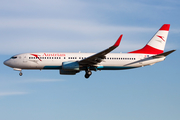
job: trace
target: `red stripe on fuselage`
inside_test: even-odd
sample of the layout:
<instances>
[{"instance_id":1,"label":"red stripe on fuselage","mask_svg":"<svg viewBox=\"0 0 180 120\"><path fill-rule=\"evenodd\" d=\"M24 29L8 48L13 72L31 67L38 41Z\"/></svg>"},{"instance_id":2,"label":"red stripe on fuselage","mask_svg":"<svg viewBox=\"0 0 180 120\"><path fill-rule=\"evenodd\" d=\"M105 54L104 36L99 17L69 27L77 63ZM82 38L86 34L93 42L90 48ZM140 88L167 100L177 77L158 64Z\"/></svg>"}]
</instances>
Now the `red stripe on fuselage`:
<instances>
[{"instance_id":1,"label":"red stripe on fuselage","mask_svg":"<svg viewBox=\"0 0 180 120\"><path fill-rule=\"evenodd\" d=\"M43 61L37 56L39 55L34 54L30 54L34 56L41 61Z\"/></svg>"},{"instance_id":2,"label":"red stripe on fuselage","mask_svg":"<svg viewBox=\"0 0 180 120\"><path fill-rule=\"evenodd\" d=\"M164 52L163 50L160 50L152 47L148 45L145 46L145 47L139 50L133 51L128 53L135 53L148 54L160 54Z\"/></svg>"}]
</instances>

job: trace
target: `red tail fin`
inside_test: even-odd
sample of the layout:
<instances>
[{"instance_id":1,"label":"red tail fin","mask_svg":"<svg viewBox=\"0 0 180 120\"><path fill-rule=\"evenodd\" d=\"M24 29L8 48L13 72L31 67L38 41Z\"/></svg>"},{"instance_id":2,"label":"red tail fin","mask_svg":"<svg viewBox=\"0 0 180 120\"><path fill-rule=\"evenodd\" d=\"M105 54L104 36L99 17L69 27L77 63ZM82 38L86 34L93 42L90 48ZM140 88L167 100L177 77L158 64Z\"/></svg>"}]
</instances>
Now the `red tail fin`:
<instances>
[{"instance_id":1,"label":"red tail fin","mask_svg":"<svg viewBox=\"0 0 180 120\"><path fill-rule=\"evenodd\" d=\"M170 26L170 24L164 24L154 36L146 45L146 46L141 49L134 51L128 53L134 53L149 54L160 54L164 52L164 50L168 34Z\"/></svg>"}]
</instances>

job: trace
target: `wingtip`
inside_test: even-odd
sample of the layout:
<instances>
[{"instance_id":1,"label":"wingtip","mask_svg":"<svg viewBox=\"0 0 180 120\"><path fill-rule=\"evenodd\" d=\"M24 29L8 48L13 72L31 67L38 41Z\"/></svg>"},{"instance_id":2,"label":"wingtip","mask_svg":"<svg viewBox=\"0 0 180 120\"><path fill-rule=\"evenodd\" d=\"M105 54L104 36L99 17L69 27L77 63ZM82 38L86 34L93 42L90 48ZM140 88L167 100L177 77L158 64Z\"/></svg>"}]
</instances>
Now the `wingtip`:
<instances>
[{"instance_id":1,"label":"wingtip","mask_svg":"<svg viewBox=\"0 0 180 120\"><path fill-rule=\"evenodd\" d=\"M121 41L123 35L122 33L114 45L116 47L118 47Z\"/></svg>"}]
</instances>

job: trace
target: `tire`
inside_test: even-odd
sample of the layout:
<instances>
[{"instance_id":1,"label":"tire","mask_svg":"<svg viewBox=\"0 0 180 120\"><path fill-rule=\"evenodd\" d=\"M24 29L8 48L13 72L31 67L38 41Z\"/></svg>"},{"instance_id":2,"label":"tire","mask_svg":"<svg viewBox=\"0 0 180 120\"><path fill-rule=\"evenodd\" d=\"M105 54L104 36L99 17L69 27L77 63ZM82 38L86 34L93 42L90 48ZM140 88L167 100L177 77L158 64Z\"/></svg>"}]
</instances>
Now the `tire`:
<instances>
[{"instance_id":1,"label":"tire","mask_svg":"<svg viewBox=\"0 0 180 120\"><path fill-rule=\"evenodd\" d=\"M85 78L89 78L89 75L87 74L85 74Z\"/></svg>"},{"instance_id":2,"label":"tire","mask_svg":"<svg viewBox=\"0 0 180 120\"><path fill-rule=\"evenodd\" d=\"M21 76L24 74L21 72L18 74Z\"/></svg>"}]
</instances>

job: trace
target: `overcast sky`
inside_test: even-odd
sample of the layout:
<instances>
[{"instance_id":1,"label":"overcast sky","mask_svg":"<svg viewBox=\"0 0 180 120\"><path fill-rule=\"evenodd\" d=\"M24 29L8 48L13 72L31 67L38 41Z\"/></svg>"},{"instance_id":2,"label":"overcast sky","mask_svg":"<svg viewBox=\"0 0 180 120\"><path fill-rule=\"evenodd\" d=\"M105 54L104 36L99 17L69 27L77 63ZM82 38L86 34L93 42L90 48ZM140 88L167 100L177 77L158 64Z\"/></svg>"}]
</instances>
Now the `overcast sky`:
<instances>
[{"instance_id":1,"label":"overcast sky","mask_svg":"<svg viewBox=\"0 0 180 120\"><path fill-rule=\"evenodd\" d=\"M108 120L110 119L117 120L121 119L126 120L179 120L180 106L180 75L179 71L180 63L179 43L180 33L180 1L176 0L135 0L137 1L129 0L93 0L89 1L75 0L7 0L1 1L0 8L0 63L0 119L5 120L41 120L39 119L48 120ZM98 52L103 50L114 44L120 35L124 34L120 46L112 52L129 52L143 47L151 38L163 24L171 24L165 51L176 49L177 51L168 56L166 60L155 65L131 70L117 71L103 71L93 72L92 76L87 81L84 77L84 71L74 76L67 76L59 75L59 71L39 70L32 71L24 69L22 78L17 71L14 71L3 64L3 61L16 54L30 52Z\"/></svg>"}]
</instances>

